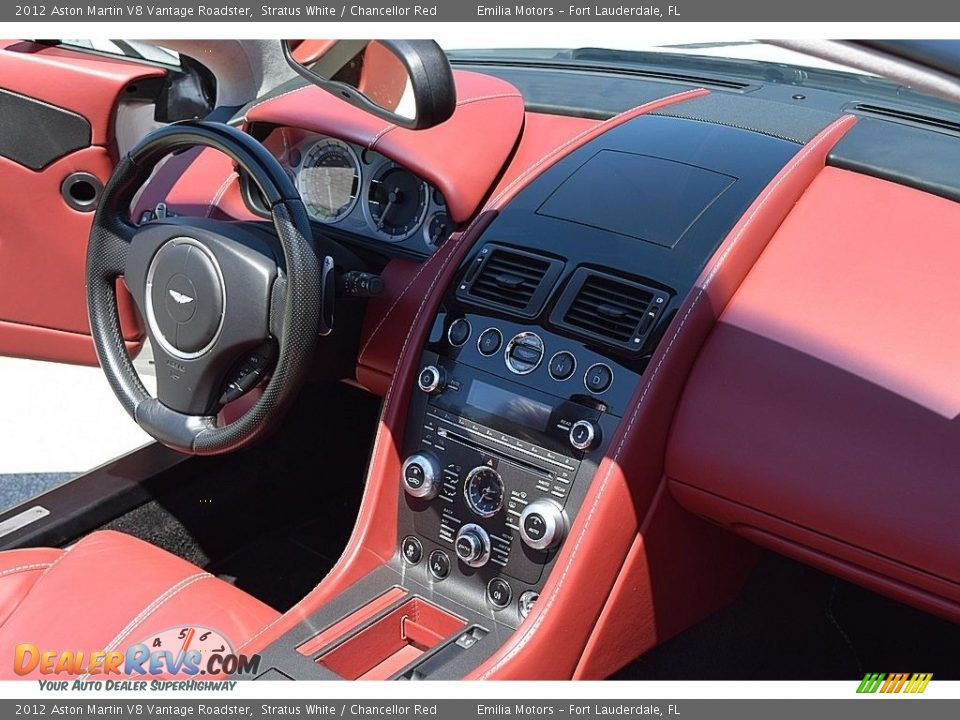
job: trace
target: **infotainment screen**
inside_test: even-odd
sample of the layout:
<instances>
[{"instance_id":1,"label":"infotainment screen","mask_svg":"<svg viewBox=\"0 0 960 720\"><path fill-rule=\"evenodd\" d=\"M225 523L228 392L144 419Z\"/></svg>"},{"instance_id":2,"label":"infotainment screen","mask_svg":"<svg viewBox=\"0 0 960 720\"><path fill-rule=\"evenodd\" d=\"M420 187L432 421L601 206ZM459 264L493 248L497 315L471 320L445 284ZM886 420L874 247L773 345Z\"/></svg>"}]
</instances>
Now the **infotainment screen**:
<instances>
[{"instance_id":1,"label":"infotainment screen","mask_svg":"<svg viewBox=\"0 0 960 720\"><path fill-rule=\"evenodd\" d=\"M519 425L541 432L545 431L549 424L552 411L550 406L516 394L481 381L472 380L467 395L467 405L481 411Z\"/></svg>"}]
</instances>

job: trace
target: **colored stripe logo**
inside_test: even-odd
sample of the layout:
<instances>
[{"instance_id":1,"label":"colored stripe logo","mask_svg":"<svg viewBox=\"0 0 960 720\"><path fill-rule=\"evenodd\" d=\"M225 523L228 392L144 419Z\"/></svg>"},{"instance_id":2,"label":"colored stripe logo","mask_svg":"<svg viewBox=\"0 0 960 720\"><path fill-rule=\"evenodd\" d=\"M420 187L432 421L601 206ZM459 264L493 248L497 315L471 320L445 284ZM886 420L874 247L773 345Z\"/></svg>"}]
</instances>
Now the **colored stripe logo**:
<instances>
[{"instance_id":1,"label":"colored stripe logo","mask_svg":"<svg viewBox=\"0 0 960 720\"><path fill-rule=\"evenodd\" d=\"M857 693L866 694L883 693L881 694L903 693L916 694L923 693L932 678L932 673L894 673L890 674L884 673L868 673L864 677L857 689Z\"/></svg>"}]
</instances>

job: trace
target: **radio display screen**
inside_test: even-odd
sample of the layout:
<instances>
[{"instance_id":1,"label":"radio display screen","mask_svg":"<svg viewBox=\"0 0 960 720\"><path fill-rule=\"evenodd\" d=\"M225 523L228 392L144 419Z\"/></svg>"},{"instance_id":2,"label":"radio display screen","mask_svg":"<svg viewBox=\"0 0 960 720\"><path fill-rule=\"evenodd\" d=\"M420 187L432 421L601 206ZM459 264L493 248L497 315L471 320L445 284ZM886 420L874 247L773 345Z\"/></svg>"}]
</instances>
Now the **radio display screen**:
<instances>
[{"instance_id":1,"label":"radio display screen","mask_svg":"<svg viewBox=\"0 0 960 720\"><path fill-rule=\"evenodd\" d=\"M549 424L553 408L547 405L478 380L472 380L467 395L467 404L480 411L540 432L545 431Z\"/></svg>"}]
</instances>

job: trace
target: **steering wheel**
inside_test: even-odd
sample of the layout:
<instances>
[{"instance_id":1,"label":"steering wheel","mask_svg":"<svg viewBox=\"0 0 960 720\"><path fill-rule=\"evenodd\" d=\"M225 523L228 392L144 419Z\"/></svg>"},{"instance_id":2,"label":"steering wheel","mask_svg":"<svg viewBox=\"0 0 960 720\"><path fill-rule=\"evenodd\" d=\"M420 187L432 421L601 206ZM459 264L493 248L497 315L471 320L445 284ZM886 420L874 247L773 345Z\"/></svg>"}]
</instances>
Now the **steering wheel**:
<instances>
[{"instance_id":1,"label":"steering wheel","mask_svg":"<svg viewBox=\"0 0 960 720\"><path fill-rule=\"evenodd\" d=\"M279 419L305 378L317 336L331 330L334 292L333 259L316 254L305 206L287 173L260 143L241 131L219 123L185 122L163 127L145 138L120 161L104 191L91 228L86 270L88 313L97 355L114 394L141 428L163 444L187 454L206 455L234 451L256 440ZM276 252L277 242L245 225L206 219L167 218L136 225L128 220L134 196L164 156L196 146L212 147L230 156L258 187L270 212L281 252ZM157 369L157 398L150 396L137 375L123 337L117 310L117 286L122 277L146 323ZM223 405L268 378L260 396L238 419L218 425L217 414Z\"/></svg>"}]
</instances>

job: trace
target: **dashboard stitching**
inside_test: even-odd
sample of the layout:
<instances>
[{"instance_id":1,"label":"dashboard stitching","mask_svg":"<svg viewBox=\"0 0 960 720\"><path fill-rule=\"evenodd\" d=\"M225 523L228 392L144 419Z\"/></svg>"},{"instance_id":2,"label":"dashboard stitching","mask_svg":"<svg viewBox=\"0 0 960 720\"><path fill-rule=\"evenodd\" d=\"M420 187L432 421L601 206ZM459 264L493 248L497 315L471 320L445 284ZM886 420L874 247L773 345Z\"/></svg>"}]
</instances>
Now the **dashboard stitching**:
<instances>
[{"instance_id":1,"label":"dashboard stitching","mask_svg":"<svg viewBox=\"0 0 960 720\"><path fill-rule=\"evenodd\" d=\"M622 435L616 450L610 458L608 467L561 575L547 602L537 614L536 620L509 652L481 675L479 679L488 679L524 648L536 633L548 614L563 586L602 497L627 441L644 405L644 401L660 370L691 314L703 297L718 272L761 210L774 195L778 187L800 166L802 161L831 136L829 132L836 126L847 123L851 116L845 116L825 128L813 142L804 147L791 162L789 166L765 192L764 196L741 226L736 235L714 263L709 274L698 287L696 294L646 383L629 422Z\"/></svg>"},{"instance_id":2,"label":"dashboard stitching","mask_svg":"<svg viewBox=\"0 0 960 720\"><path fill-rule=\"evenodd\" d=\"M655 103L670 102L681 102L691 96L695 97L710 92L704 89L696 89L668 96L623 112L595 126L588 128L549 152L519 175L510 183L476 216L455 241L445 247L449 251L429 287L425 293L399 353L398 357L403 358L412 335L417 326L424 307L442 273L458 249L487 211L497 209L498 205L517 184L527 178L541 166L570 146L592 133L601 134L603 128L636 114L647 112L646 107ZM381 319L358 356L358 365L371 341L377 334L391 313L426 267L432 265L434 260L440 256L442 252L434 255L421 265L417 272ZM371 456L374 460L378 457L382 439L385 435L383 418L388 411L399 372L393 372L385 397L380 421ZM292 608L261 629L238 647L238 651L244 649L284 619L294 610L302 606L323 583L323 579L308 594ZM365 491L361 500L358 518L364 517L368 504L378 502ZM344 554L327 576L331 575L344 562ZM354 547L354 536L350 537L346 548ZM354 533L360 526L359 521L355 526Z\"/></svg>"},{"instance_id":3,"label":"dashboard stitching","mask_svg":"<svg viewBox=\"0 0 960 720\"><path fill-rule=\"evenodd\" d=\"M457 102L455 106L459 107L482 101L506 98L523 98L519 93L499 93L473 97L464 99ZM371 141L367 148L373 150L381 139L390 132L400 127L395 124L390 124L379 132Z\"/></svg>"},{"instance_id":4,"label":"dashboard stitching","mask_svg":"<svg viewBox=\"0 0 960 720\"><path fill-rule=\"evenodd\" d=\"M285 96L299 92L312 87L311 85L305 85L265 99L253 105L244 113L243 120L244 123L248 122L248 119L251 112L262 105L269 103Z\"/></svg>"},{"instance_id":5,"label":"dashboard stitching","mask_svg":"<svg viewBox=\"0 0 960 720\"><path fill-rule=\"evenodd\" d=\"M239 177L236 172L230 172L225 179L209 203L205 217L210 218L214 208L216 208L234 179Z\"/></svg>"},{"instance_id":6,"label":"dashboard stitching","mask_svg":"<svg viewBox=\"0 0 960 720\"><path fill-rule=\"evenodd\" d=\"M373 150L381 138L389 132L399 127L395 124L389 123L375 135L367 145L368 149Z\"/></svg>"}]
</instances>

